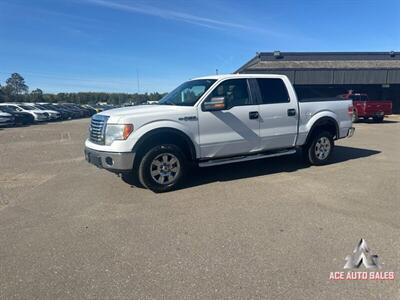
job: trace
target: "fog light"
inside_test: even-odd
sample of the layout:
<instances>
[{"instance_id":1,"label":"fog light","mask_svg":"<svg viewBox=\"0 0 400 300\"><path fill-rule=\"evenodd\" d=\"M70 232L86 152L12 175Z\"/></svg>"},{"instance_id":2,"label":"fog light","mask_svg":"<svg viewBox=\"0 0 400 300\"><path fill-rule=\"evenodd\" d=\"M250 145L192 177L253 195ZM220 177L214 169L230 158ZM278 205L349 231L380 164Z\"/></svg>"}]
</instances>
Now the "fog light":
<instances>
[{"instance_id":1,"label":"fog light","mask_svg":"<svg viewBox=\"0 0 400 300\"><path fill-rule=\"evenodd\" d=\"M106 157L105 162L110 166L114 165L113 164L113 159L110 157Z\"/></svg>"}]
</instances>

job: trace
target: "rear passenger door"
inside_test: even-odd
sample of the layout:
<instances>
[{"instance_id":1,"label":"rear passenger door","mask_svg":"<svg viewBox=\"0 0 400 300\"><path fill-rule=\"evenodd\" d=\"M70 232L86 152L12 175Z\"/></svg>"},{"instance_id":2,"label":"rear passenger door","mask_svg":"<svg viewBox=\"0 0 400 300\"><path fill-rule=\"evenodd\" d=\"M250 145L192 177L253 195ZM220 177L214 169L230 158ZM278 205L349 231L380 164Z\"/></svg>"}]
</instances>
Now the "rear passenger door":
<instances>
[{"instance_id":1,"label":"rear passenger door","mask_svg":"<svg viewBox=\"0 0 400 300\"><path fill-rule=\"evenodd\" d=\"M261 147L263 150L267 150L283 148L289 148L295 146L295 143L297 134L298 112L298 107L296 99L291 99L285 84L281 78L258 78L253 80L252 84L257 91L259 105L260 123L260 131Z\"/></svg>"}]
</instances>

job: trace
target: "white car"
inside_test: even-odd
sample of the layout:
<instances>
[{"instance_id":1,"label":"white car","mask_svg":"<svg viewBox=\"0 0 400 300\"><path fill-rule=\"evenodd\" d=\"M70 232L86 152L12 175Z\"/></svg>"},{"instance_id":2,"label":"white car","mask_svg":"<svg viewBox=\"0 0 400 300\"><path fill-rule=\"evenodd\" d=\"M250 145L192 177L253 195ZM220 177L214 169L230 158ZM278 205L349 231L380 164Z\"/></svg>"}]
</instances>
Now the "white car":
<instances>
[{"instance_id":1,"label":"white car","mask_svg":"<svg viewBox=\"0 0 400 300\"><path fill-rule=\"evenodd\" d=\"M30 114L34 117L35 122L45 122L50 120L49 114L40 110L36 109L36 108L29 105L22 104L18 103L0 103L0 106L4 106L14 111L31 113Z\"/></svg>"},{"instance_id":2,"label":"white car","mask_svg":"<svg viewBox=\"0 0 400 300\"><path fill-rule=\"evenodd\" d=\"M158 105L143 105L109 110L93 115L89 129L90 135L85 144L85 156L87 161L99 167L118 173L135 174L142 185L156 192L165 192L173 189L186 177L190 175L187 171L190 164L206 167L236 162L293 154L301 148L308 162L315 165L320 165L328 162L334 147L334 140L352 136L354 132L352 125L353 106L351 100L325 99L308 99L299 102L294 89L287 76L280 75L232 74L197 78L184 83L160 100Z\"/></svg>"},{"instance_id":3,"label":"white car","mask_svg":"<svg viewBox=\"0 0 400 300\"><path fill-rule=\"evenodd\" d=\"M36 109L49 114L49 119L52 120L57 120L61 119L61 115L60 112L54 111L56 110L51 110L45 109L39 106L38 106L34 103L24 103L24 105L27 105L36 108Z\"/></svg>"},{"instance_id":4,"label":"white car","mask_svg":"<svg viewBox=\"0 0 400 300\"><path fill-rule=\"evenodd\" d=\"M3 112L0 111L0 127L3 126L7 126L14 125L15 123L15 119L11 114Z\"/></svg>"}]
</instances>

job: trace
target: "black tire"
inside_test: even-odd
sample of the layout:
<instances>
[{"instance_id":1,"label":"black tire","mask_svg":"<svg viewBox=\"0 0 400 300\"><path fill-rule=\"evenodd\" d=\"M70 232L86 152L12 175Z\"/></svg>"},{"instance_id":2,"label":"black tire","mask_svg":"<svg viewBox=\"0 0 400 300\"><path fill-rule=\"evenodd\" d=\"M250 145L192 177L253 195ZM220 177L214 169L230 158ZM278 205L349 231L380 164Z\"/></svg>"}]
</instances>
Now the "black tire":
<instances>
[{"instance_id":1,"label":"black tire","mask_svg":"<svg viewBox=\"0 0 400 300\"><path fill-rule=\"evenodd\" d=\"M384 119L384 116L375 116L377 117L373 117L374 122L377 123L382 123Z\"/></svg>"},{"instance_id":2,"label":"black tire","mask_svg":"<svg viewBox=\"0 0 400 300\"><path fill-rule=\"evenodd\" d=\"M352 121L353 123L357 123L359 120L358 114L356 110L353 110Z\"/></svg>"},{"instance_id":3,"label":"black tire","mask_svg":"<svg viewBox=\"0 0 400 300\"><path fill-rule=\"evenodd\" d=\"M305 147L304 151L305 157L310 164L315 165L323 165L328 163L330 159L334 147L334 143L332 135L328 131L323 131L314 135L312 139Z\"/></svg>"},{"instance_id":4,"label":"black tire","mask_svg":"<svg viewBox=\"0 0 400 300\"><path fill-rule=\"evenodd\" d=\"M139 180L138 176L137 172L138 173L136 169L134 169L129 172L125 172L121 174L121 179L126 183L132 186L133 186L140 188L144 188L144 187Z\"/></svg>"},{"instance_id":5,"label":"black tire","mask_svg":"<svg viewBox=\"0 0 400 300\"><path fill-rule=\"evenodd\" d=\"M145 187L157 193L166 192L176 189L182 182L187 166L187 161L185 156L181 149L177 146L172 144L164 144L155 146L146 152L140 162L138 173L138 177L141 184ZM160 163L162 165L156 165Z\"/></svg>"}]
</instances>

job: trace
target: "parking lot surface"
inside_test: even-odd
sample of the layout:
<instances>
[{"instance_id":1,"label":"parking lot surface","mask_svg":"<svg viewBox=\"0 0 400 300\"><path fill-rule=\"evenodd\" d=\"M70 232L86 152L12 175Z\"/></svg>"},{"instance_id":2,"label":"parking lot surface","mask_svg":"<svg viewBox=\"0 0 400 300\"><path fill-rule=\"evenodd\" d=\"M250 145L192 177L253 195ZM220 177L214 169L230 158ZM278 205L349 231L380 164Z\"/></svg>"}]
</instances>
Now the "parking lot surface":
<instances>
[{"instance_id":1,"label":"parking lot surface","mask_svg":"<svg viewBox=\"0 0 400 300\"><path fill-rule=\"evenodd\" d=\"M335 299L400 299L400 117L393 117L381 124L359 123L353 138L338 141L331 165L311 168L302 163L298 155L194 170L184 188L170 193L160 194L131 186L116 176L86 163L83 156L83 145L87 132L88 119L26 127L0 129L0 299L54 299L58 298L93 299L195 298L200 299L228 298ZM388 281L329 281L330 272L343 271L346 256L351 254L361 237L365 239L372 253L377 255L384 267L379 271L396 271L396 279Z\"/></svg>"}]
</instances>

